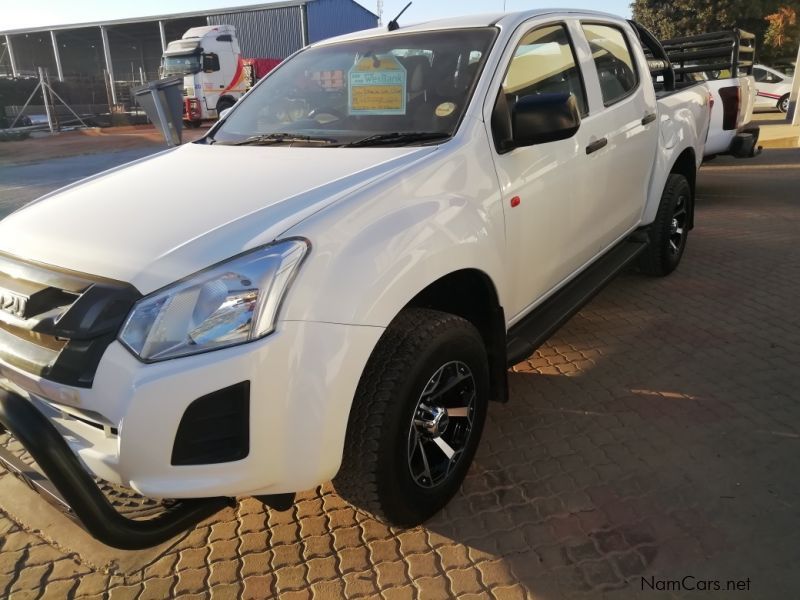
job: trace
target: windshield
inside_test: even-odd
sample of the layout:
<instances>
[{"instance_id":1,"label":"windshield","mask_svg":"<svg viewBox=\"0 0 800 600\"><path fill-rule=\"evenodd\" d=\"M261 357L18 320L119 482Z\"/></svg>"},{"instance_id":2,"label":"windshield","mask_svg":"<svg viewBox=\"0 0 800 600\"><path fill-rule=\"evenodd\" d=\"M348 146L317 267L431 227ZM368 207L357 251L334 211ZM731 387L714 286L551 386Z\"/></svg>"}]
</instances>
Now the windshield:
<instances>
[{"instance_id":1,"label":"windshield","mask_svg":"<svg viewBox=\"0 0 800 600\"><path fill-rule=\"evenodd\" d=\"M201 61L199 53L190 55L178 55L166 56L163 58L162 69L163 76L181 75L195 73L201 71Z\"/></svg>"},{"instance_id":2,"label":"windshield","mask_svg":"<svg viewBox=\"0 0 800 600\"><path fill-rule=\"evenodd\" d=\"M496 33L494 27L391 35L308 48L282 65L240 102L212 135L215 142L232 144L257 142L298 144L324 141L330 146L347 144L362 145L397 145L444 139L453 135L464 113Z\"/></svg>"}]
</instances>

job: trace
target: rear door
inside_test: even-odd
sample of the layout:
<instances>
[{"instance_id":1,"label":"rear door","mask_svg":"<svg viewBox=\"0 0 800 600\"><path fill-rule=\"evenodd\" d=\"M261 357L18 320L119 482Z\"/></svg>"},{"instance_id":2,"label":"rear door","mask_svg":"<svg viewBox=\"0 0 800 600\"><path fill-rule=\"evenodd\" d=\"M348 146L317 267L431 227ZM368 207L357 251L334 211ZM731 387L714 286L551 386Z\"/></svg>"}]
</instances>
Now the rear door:
<instances>
[{"instance_id":1,"label":"rear door","mask_svg":"<svg viewBox=\"0 0 800 600\"><path fill-rule=\"evenodd\" d=\"M603 250L638 225L645 205L658 144L659 127L655 92L649 78L649 73L642 51L635 52L638 42L629 26L615 22L585 21L580 22L583 43L591 62L584 70L588 86L601 98L600 116L605 130L604 137L605 145L596 152L598 162L593 168L594 193L590 203L591 209L584 226L587 230L597 231L595 252Z\"/></svg>"},{"instance_id":2,"label":"rear door","mask_svg":"<svg viewBox=\"0 0 800 600\"><path fill-rule=\"evenodd\" d=\"M757 94L755 102L755 107L768 107L777 103L777 98L773 101L766 81L767 77L767 70L757 66L753 68L753 75Z\"/></svg>"},{"instance_id":3,"label":"rear door","mask_svg":"<svg viewBox=\"0 0 800 600\"><path fill-rule=\"evenodd\" d=\"M602 103L603 121L607 128L607 145L599 151L601 178L597 183L598 194L604 192L606 200L593 202L592 224L602 232L597 249L603 250L638 225L645 205L658 144L658 120L656 98L642 52L634 52L634 44L640 43L633 37L630 27L613 22L582 21L580 26L595 68L589 72L592 84L597 86Z\"/></svg>"},{"instance_id":4,"label":"rear door","mask_svg":"<svg viewBox=\"0 0 800 600\"><path fill-rule=\"evenodd\" d=\"M789 93L791 88L790 83L785 76L774 71L759 67L754 67L753 72L757 94L756 102L756 106L773 108L778 107L780 101L782 97Z\"/></svg>"}]
</instances>

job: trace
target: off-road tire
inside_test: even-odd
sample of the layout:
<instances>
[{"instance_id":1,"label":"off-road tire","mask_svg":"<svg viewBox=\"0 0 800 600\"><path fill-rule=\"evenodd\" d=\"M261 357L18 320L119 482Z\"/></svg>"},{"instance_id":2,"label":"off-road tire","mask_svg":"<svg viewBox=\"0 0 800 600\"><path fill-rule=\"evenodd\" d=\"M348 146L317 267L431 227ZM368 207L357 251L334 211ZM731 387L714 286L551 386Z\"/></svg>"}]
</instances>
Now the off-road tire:
<instances>
[{"instance_id":1,"label":"off-road tire","mask_svg":"<svg viewBox=\"0 0 800 600\"><path fill-rule=\"evenodd\" d=\"M640 255L639 266L641 271L652 276L666 276L676 269L685 250L693 206L692 188L684 175L674 173L669 175L662 196L656 217L649 229L648 234L650 238L648 248ZM682 235L679 243L675 245L675 224L676 214L682 206L683 213L677 218L682 219L679 225L682 230Z\"/></svg>"},{"instance_id":2,"label":"off-road tire","mask_svg":"<svg viewBox=\"0 0 800 600\"><path fill-rule=\"evenodd\" d=\"M488 359L481 335L471 323L455 315L422 308L411 308L402 311L386 329L371 356L360 379L350 414L341 470L332 482L338 494L357 508L388 524L403 527L413 527L426 520L443 507L458 490L472 461L484 425L489 395ZM431 489L419 487L408 464L409 433L422 391L440 366L455 360L468 366L472 373L476 391L471 432L459 458L441 484Z\"/></svg>"}]
</instances>

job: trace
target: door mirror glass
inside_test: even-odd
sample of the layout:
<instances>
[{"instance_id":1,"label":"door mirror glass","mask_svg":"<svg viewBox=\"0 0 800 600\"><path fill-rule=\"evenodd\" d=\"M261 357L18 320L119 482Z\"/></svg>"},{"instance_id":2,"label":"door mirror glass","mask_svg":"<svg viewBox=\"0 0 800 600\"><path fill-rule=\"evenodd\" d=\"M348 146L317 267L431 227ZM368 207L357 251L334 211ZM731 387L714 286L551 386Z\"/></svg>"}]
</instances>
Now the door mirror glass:
<instances>
[{"instance_id":1,"label":"door mirror glass","mask_svg":"<svg viewBox=\"0 0 800 600\"><path fill-rule=\"evenodd\" d=\"M214 53L203 54L203 71L207 73L215 72L220 70L220 66L219 59L218 55Z\"/></svg>"},{"instance_id":2,"label":"door mirror glass","mask_svg":"<svg viewBox=\"0 0 800 600\"><path fill-rule=\"evenodd\" d=\"M574 96L570 94L560 93L550 93L524 96L519 98L512 109L511 119L512 123L512 142L515 147L528 146L561 140L570 138L579 130L581 119L579 109Z\"/></svg>"}]
</instances>

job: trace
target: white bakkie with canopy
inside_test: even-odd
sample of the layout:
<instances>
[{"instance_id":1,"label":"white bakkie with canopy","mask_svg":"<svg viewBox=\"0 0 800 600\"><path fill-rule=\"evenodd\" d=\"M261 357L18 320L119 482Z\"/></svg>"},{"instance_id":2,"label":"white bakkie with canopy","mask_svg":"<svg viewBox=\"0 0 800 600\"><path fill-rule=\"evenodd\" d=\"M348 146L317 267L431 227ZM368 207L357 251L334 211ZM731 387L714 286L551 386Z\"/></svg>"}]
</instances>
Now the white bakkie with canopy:
<instances>
[{"instance_id":1,"label":"white bakkie with canopy","mask_svg":"<svg viewBox=\"0 0 800 600\"><path fill-rule=\"evenodd\" d=\"M160 543L240 496L257 496L273 506L287 506L293 494L332 479L341 496L376 517L401 526L415 525L438 511L459 488L475 452L491 400L508 401L507 367L526 357L622 269L634 266L647 275L665 276L679 266L693 222L695 179L709 126L709 93L703 82L676 90L671 66L658 42L640 26L595 12L540 10L470 17L366 31L314 44L292 56L246 94L203 139L89 178L41 198L0 223L0 422L33 456L45 478L3 451L0 460L64 507L99 540L118 547L137 548ZM176 501L157 519L135 520L116 513L95 484L95 476L148 496Z\"/></svg>"}]
</instances>

